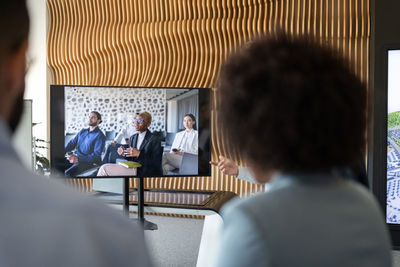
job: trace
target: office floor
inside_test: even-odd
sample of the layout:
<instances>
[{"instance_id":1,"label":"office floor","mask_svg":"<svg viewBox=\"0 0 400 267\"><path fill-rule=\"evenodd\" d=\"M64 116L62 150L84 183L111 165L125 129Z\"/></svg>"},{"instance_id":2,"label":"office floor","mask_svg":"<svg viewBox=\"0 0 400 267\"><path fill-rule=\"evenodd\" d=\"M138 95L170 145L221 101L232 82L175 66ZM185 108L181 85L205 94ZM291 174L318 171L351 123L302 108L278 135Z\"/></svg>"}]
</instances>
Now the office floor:
<instances>
[{"instance_id":1,"label":"office floor","mask_svg":"<svg viewBox=\"0 0 400 267\"><path fill-rule=\"evenodd\" d=\"M153 261L155 267L187 267L196 266L197 259L204 220L155 216L146 216L146 219L157 224L159 229L155 231L145 231L145 236ZM393 251L393 267L400 267L400 251Z\"/></svg>"},{"instance_id":2,"label":"office floor","mask_svg":"<svg viewBox=\"0 0 400 267\"><path fill-rule=\"evenodd\" d=\"M155 267L187 267L196 266L197 259L204 220L200 219L192 219L146 215L145 218L150 221L158 225L158 230L154 231L145 231L145 238Z\"/></svg>"},{"instance_id":3,"label":"office floor","mask_svg":"<svg viewBox=\"0 0 400 267\"><path fill-rule=\"evenodd\" d=\"M393 267L400 267L400 251L394 251L392 252L393 258Z\"/></svg>"}]
</instances>

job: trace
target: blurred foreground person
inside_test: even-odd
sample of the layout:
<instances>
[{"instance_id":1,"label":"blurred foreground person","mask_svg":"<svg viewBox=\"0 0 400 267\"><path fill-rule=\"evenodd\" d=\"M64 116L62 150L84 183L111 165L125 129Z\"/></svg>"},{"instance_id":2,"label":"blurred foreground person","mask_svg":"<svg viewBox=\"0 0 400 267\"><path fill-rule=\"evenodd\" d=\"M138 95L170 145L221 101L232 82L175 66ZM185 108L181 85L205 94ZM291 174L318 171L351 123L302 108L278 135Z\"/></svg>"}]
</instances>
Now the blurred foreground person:
<instances>
[{"instance_id":1,"label":"blurred foreground person","mask_svg":"<svg viewBox=\"0 0 400 267\"><path fill-rule=\"evenodd\" d=\"M230 146L235 151L240 150L257 182L269 184L269 191L247 199L230 202L223 208L224 230L222 244L218 266L300 266L304 267L315 266L391 266L391 246L383 216L375 199L363 186L330 171L337 166L351 166L358 161L365 144L366 110L366 87L347 68L345 63L330 50L316 44L310 37L297 39L283 35L256 40L245 49L230 58L222 69L219 84L219 110Z\"/></svg>"},{"instance_id":2,"label":"blurred foreground person","mask_svg":"<svg viewBox=\"0 0 400 267\"><path fill-rule=\"evenodd\" d=\"M24 79L26 68L26 55L29 26L29 20L25 0L2 0L0 4L0 31L2 38L0 45L0 165L1 172L0 179L0 212L1 216L0 225L0 266L59 266L150 266L149 260L143 238L143 233L139 227L116 211L110 209L104 205L77 193L53 180L36 175L21 166L21 162L11 144L11 137L18 124L23 109Z\"/></svg>"}]
</instances>

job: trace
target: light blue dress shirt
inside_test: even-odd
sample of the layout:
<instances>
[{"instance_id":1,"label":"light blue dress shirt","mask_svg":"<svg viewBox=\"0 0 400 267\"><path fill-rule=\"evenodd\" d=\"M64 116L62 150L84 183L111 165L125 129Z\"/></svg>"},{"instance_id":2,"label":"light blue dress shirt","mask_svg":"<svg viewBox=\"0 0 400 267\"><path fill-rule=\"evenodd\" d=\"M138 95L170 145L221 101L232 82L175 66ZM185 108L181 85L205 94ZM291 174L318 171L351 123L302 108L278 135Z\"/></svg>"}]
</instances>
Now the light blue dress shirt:
<instances>
[{"instance_id":1,"label":"light blue dress shirt","mask_svg":"<svg viewBox=\"0 0 400 267\"><path fill-rule=\"evenodd\" d=\"M383 216L374 197L362 186L352 181L326 174L301 175L297 174L280 174L273 177L270 183L268 192L262 193L244 200L238 199L227 204L223 209L222 214L224 222L224 228L220 255L217 266L222 267L253 266L272 266L276 267L299 266L305 267L320 266L328 267L383 266L391 266L391 247L387 230Z\"/></svg>"}]
</instances>

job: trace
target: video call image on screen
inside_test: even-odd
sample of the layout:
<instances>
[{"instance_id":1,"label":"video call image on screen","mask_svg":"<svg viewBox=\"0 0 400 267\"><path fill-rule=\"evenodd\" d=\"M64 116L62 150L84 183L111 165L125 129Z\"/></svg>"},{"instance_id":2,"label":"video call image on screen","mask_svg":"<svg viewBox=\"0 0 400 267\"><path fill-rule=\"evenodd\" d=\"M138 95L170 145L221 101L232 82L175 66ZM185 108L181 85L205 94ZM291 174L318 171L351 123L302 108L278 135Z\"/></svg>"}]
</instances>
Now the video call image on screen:
<instances>
[{"instance_id":1,"label":"video call image on screen","mask_svg":"<svg viewBox=\"0 0 400 267\"><path fill-rule=\"evenodd\" d=\"M63 149L59 143L55 150L55 168L67 177L128 177L139 176L194 176L199 175L199 152L209 151L210 133L208 125L201 125L199 110L203 110L199 105L199 89L183 88L101 87L64 86L63 94L64 102Z\"/></svg>"},{"instance_id":2,"label":"video call image on screen","mask_svg":"<svg viewBox=\"0 0 400 267\"><path fill-rule=\"evenodd\" d=\"M400 50L388 50L388 113L387 158L387 222L389 223L400 224L400 74Z\"/></svg>"}]
</instances>

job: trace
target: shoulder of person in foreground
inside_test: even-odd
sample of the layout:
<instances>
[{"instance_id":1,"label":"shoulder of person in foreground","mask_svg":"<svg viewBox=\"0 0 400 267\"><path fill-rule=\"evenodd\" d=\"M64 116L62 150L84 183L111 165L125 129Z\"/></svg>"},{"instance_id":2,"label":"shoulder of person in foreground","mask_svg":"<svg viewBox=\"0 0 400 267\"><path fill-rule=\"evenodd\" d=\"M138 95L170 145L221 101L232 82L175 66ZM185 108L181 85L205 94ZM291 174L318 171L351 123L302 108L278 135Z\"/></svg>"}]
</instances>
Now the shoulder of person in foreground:
<instances>
[{"instance_id":1,"label":"shoulder of person in foreground","mask_svg":"<svg viewBox=\"0 0 400 267\"><path fill-rule=\"evenodd\" d=\"M252 174L250 169L248 167L238 166L238 175L236 177L239 179L254 183L258 183L255 179L253 174Z\"/></svg>"},{"instance_id":2,"label":"shoulder of person in foreground","mask_svg":"<svg viewBox=\"0 0 400 267\"><path fill-rule=\"evenodd\" d=\"M315 189L321 191L307 200L297 199L299 195L308 195L312 192L301 187L290 188L292 185L286 186L281 184L267 192L245 199L237 199L224 206L222 212L225 227L224 230L218 267L219 266L269 266L269 262L278 259L276 254L268 255L277 240L288 242L297 236L291 236L285 239L283 234L289 234L288 227L296 222L288 222L289 214L294 211L286 210L288 202L292 208L302 210L303 218L298 218L304 230L303 234L299 233L298 239L302 235L307 235L306 226L315 223L319 217L324 218L328 214L341 217L324 224L332 231L337 232L340 238L342 233L348 233L348 240L333 238L331 245L332 249L337 249L340 244L346 248L354 245L358 248L353 247L349 250L366 252L371 251L368 257L369 266L391 266L391 252L390 241L382 214L375 199L364 187L353 182L344 179L337 184L326 198L324 197L325 191L320 188ZM303 206L320 197L324 198L321 203L332 205L318 208L323 214L313 214L309 212L315 212L315 208L306 209ZM356 256L347 258L346 263L360 262L360 259ZM321 229L322 224L312 226L324 232L328 229ZM312 244L324 243L324 240L317 241ZM335 197L341 198L336 205ZM331 255L336 255L334 250ZM247 261L252 264L247 265ZM293 196L289 202L288 199Z\"/></svg>"},{"instance_id":3,"label":"shoulder of person in foreground","mask_svg":"<svg viewBox=\"0 0 400 267\"><path fill-rule=\"evenodd\" d=\"M252 218L247 209L241 208L243 200L238 198L233 200L223 208L222 215L223 213L224 229L222 236L220 251L216 266L223 267L256 266L270 266L267 247L265 245L265 238L261 232L256 230L260 228L257 221Z\"/></svg>"},{"instance_id":4,"label":"shoulder of person in foreground","mask_svg":"<svg viewBox=\"0 0 400 267\"><path fill-rule=\"evenodd\" d=\"M7 162L2 161L1 165L7 164L13 171L8 175L2 177L0 193L3 199L1 210L3 220L0 234L7 242L0 241L2 247L7 253L7 262L12 263L16 266L22 266L29 262L35 262L40 266L151 266L143 235L143 232L137 223L129 220L122 215L122 211L113 210L100 201L88 197L71 189L52 178L48 179L34 174L22 168L15 162ZM23 258L19 256L21 250L26 252ZM14 246L21 248L16 250Z\"/></svg>"}]
</instances>

